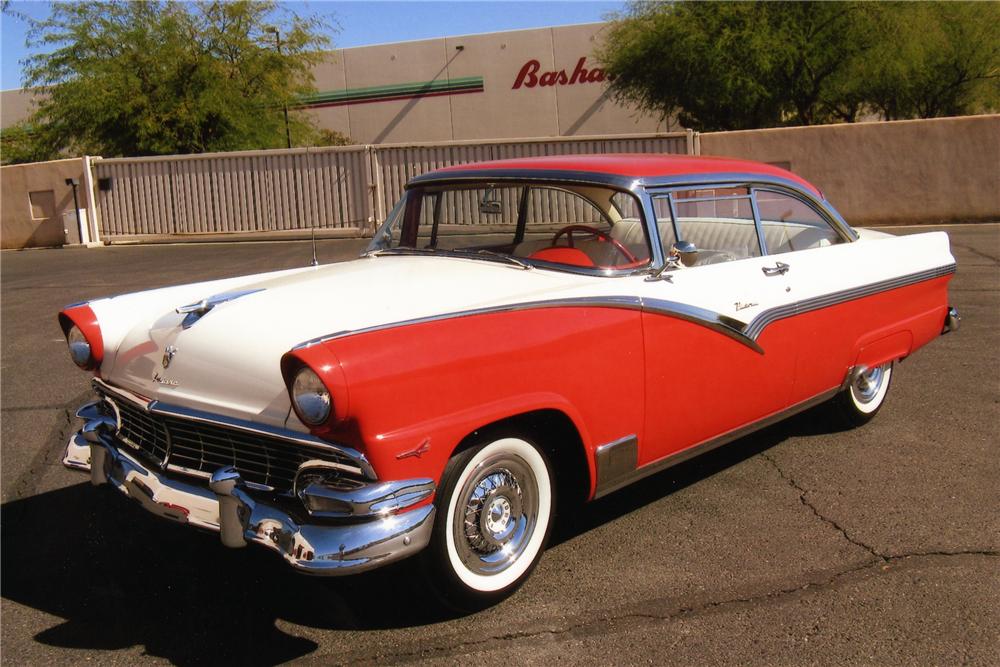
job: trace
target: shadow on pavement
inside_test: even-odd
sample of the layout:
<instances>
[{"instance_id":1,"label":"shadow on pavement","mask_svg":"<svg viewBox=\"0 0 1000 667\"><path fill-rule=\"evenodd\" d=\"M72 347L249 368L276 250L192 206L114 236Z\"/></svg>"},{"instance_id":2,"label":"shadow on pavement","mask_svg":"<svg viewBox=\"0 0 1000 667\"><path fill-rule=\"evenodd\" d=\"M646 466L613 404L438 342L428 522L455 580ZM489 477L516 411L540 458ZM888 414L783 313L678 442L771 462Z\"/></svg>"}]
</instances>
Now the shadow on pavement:
<instances>
[{"instance_id":1,"label":"shadow on pavement","mask_svg":"<svg viewBox=\"0 0 1000 667\"><path fill-rule=\"evenodd\" d=\"M563 508L553 529L549 544L550 548L597 527L648 505L765 451L791 437L829 434L845 430L831 421L823 406L818 406L670 468L634 483L623 489L585 505L577 510Z\"/></svg>"},{"instance_id":2,"label":"shadow on pavement","mask_svg":"<svg viewBox=\"0 0 1000 667\"><path fill-rule=\"evenodd\" d=\"M35 640L45 645L83 649L114 650L141 645L146 653L180 664L215 662L272 664L306 656L317 648L316 642L281 631L277 620L314 628L347 631L419 626L451 619L450 613L429 604L415 568L407 561L370 573L335 579L315 578L293 573L273 554L253 548L237 551L222 548L217 536L156 519L109 488L95 489L86 482L2 505L2 597L66 620L36 635ZM712 475L769 448L791 436L822 432L811 411L656 475L558 518L551 544L559 544Z\"/></svg>"}]
</instances>

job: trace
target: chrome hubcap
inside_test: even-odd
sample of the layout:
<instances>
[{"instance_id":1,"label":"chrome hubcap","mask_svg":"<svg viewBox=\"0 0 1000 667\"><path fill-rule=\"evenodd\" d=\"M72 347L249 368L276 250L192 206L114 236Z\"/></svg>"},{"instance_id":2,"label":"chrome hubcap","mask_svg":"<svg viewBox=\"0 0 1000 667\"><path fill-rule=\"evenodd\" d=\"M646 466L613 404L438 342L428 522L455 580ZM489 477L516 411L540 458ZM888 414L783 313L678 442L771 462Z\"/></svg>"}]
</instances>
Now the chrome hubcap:
<instances>
[{"instance_id":1,"label":"chrome hubcap","mask_svg":"<svg viewBox=\"0 0 1000 667\"><path fill-rule=\"evenodd\" d=\"M888 364L870 369L864 373L858 374L853 383L852 388L853 393L857 401L861 403L870 403L877 396L885 378L885 372L888 366Z\"/></svg>"},{"instance_id":2,"label":"chrome hubcap","mask_svg":"<svg viewBox=\"0 0 1000 667\"><path fill-rule=\"evenodd\" d=\"M511 512L511 504L506 498L501 497L494 500L484 516L485 526L488 531L495 536L502 535L510 524Z\"/></svg>"},{"instance_id":3,"label":"chrome hubcap","mask_svg":"<svg viewBox=\"0 0 1000 667\"><path fill-rule=\"evenodd\" d=\"M496 574L508 568L521 555L536 527L538 508L537 484L529 466L518 457L503 455L482 462L459 491L461 502L455 514L455 522L452 528L457 551L466 567L478 574Z\"/></svg>"}]
</instances>

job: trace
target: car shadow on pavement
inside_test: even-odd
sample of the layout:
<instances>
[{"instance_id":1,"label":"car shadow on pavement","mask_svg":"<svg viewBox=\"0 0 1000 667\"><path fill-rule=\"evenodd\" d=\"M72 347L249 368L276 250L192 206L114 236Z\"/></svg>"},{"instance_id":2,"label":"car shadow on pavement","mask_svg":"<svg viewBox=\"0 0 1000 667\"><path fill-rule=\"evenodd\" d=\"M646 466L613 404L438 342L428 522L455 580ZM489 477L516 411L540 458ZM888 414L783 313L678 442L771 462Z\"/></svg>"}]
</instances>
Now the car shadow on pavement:
<instances>
[{"instance_id":1,"label":"car shadow on pavement","mask_svg":"<svg viewBox=\"0 0 1000 667\"><path fill-rule=\"evenodd\" d=\"M95 650L118 650L140 645L145 653L181 664L215 663L274 664L308 655L318 647L314 641L282 631L280 620L312 628L344 631L412 627L448 620L455 615L429 603L413 564L405 561L373 572L337 579L314 578L292 572L270 552L250 548L239 551L221 548L217 536L156 519L108 488L96 489L86 482L4 504L0 510L3 542L0 593L4 598L66 620L35 635L35 640L49 646ZM563 542L701 480L769 448L791 436L818 432L815 420L806 413L649 478L557 519L552 544Z\"/></svg>"},{"instance_id":2,"label":"car shadow on pavement","mask_svg":"<svg viewBox=\"0 0 1000 667\"><path fill-rule=\"evenodd\" d=\"M825 406L821 405L805 411L768 427L645 478L609 495L586 504L581 508L562 508L553 529L548 546L552 547L659 500L767 450L791 437L830 434L846 429L831 419Z\"/></svg>"}]
</instances>

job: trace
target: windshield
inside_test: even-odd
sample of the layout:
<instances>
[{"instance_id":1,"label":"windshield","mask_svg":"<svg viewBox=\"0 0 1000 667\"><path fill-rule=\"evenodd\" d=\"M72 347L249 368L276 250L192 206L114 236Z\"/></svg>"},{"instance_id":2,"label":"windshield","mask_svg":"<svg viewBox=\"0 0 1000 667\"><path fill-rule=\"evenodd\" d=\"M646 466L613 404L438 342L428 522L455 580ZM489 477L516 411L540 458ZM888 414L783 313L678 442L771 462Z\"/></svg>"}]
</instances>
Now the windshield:
<instances>
[{"instance_id":1,"label":"windshield","mask_svg":"<svg viewBox=\"0 0 1000 667\"><path fill-rule=\"evenodd\" d=\"M537 266L570 270L625 271L648 266L650 259L649 244L642 221L640 205L633 194L600 186L505 183L481 183L414 188L408 190L367 249L369 253L441 253L466 255L494 261L508 261L523 266Z\"/></svg>"}]
</instances>

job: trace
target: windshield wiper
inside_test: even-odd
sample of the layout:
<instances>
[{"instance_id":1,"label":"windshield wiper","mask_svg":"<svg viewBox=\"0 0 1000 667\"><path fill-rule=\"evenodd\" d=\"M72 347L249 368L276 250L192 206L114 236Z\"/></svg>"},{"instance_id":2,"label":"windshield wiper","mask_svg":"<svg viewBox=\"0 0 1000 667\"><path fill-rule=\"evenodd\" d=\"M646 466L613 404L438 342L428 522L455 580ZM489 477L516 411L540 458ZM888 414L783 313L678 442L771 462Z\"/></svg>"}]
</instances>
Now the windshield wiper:
<instances>
[{"instance_id":1,"label":"windshield wiper","mask_svg":"<svg viewBox=\"0 0 1000 667\"><path fill-rule=\"evenodd\" d=\"M517 266L528 271L535 267L518 259L510 255L483 248L481 249L460 249L451 251L458 254L469 255L478 255L487 258L506 262Z\"/></svg>"},{"instance_id":2,"label":"windshield wiper","mask_svg":"<svg viewBox=\"0 0 1000 667\"><path fill-rule=\"evenodd\" d=\"M381 248L365 252L363 257L375 257L385 255L415 255L432 254L439 251L433 248L394 247L396 248Z\"/></svg>"},{"instance_id":3,"label":"windshield wiper","mask_svg":"<svg viewBox=\"0 0 1000 667\"><path fill-rule=\"evenodd\" d=\"M529 271L533 266L512 256L487 249L459 249L445 250L433 248L394 247L396 248L382 248L365 252L363 256L368 257L376 257L384 255L409 255L448 254L462 256L479 256L485 259L505 262Z\"/></svg>"}]
</instances>

